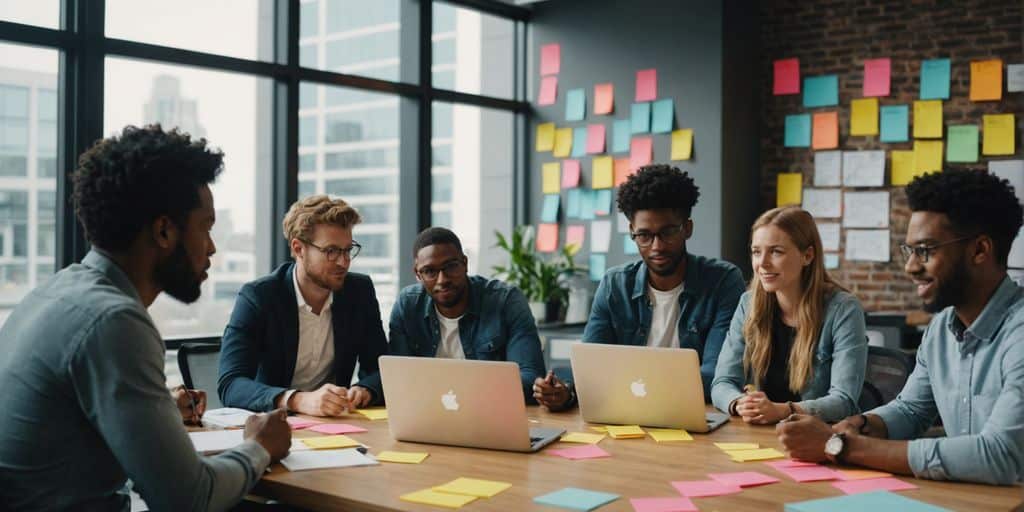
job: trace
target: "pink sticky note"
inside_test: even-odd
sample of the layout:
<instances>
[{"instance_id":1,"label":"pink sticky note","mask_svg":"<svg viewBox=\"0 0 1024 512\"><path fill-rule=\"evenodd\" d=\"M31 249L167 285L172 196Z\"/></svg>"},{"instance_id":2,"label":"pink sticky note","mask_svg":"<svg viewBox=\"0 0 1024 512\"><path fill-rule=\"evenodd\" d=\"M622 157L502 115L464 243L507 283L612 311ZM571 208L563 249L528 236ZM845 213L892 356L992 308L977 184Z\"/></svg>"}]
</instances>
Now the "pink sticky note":
<instances>
[{"instance_id":1,"label":"pink sticky note","mask_svg":"<svg viewBox=\"0 0 1024 512\"><path fill-rule=\"evenodd\" d=\"M774 66L773 95L777 95L800 94L800 86L799 60L794 58L789 59L783 59L774 61Z\"/></svg>"},{"instance_id":2,"label":"pink sticky note","mask_svg":"<svg viewBox=\"0 0 1024 512\"><path fill-rule=\"evenodd\" d=\"M596 84L595 86L594 95L595 99L594 104L594 114L611 114L614 108L614 87L612 83Z\"/></svg>"},{"instance_id":3,"label":"pink sticky note","mask_svg":"<svg viewBox=\"0 0 1024 512\"><path fill-rule=\"evenodd\" d=\"M629 176L633 174L635 170L631 168L629 159L625 158L618 158L614 160L614 186L618 187L627 181Z\"/></svg>"},{"instance_id":4,"label":"pink sticky note","mask_svg":"<svg viewBox=\"0 0 1024 512\"><path fill-rule=\"evenodd\" d=\"M919 488L915 485L895 478L879 478L875 479L871 479L835 482L832 485L847 494L852 494L882 490L891 491L909 490Z\"/></svg>"},{"instance_id":5,"label":"pink sticky note","mask_svg":"<svg viewBox=\"0 0 1024 512\"><path fill-rule=\"evenodd\" d=\"M683 496L690 497L710 497L738 493L742 491L740 487L723 483L713 480L704 480L702 481L676 481L671 483Z\"/></svg>"},{"instance_id":6,"label":"pink sticky note","mask_svg":"<svg viewBox=\"0 0 1024 512\"><path fill-rule=\"evenodd\" d=\"M567 227L566 236L566 244L575 244L582 248L585 238L585 226L581 225L571 225Z\"/></svg>"},{"instance_id":7,"label":"pink sticky note","mask_svg":"<svg viewBox=\"0 0 1024 512\"><path fill-rule=\"evenodd\" d=\"M549 76L541 78L540 89L538 96L538 104L542 106L554 104L556 99L557 85L557 76Z\"/></svg>"},{"instance_id":8,"label":"pink sticky note","mask_svg":"<svg viewBox=\"0 0 1024 512\"><path fill-rule=\"evenodd\" d=\"M296 417L288 417L286 420L290 426L292 430L297 430L307 428L322 423L319 421L313 420Z\"/></svg>"},{"instance_id":9,"label":"pink sticky note","mask_svg":"<svg viewBox=\"0 0 1024 512\"><path fill-rule=\"evenodd\" d=\"M544 45L541 48L541 75L543 76L560 73L560 45L556 43Z\"/></svg>"},{"instance_id":10,"label":"pink sticky note","mask_svg":"<svg viewBox=\"0 0 1024 512\"><path fill-rule=\"evenodd\" d=\"M630 149L630 166L634 171L645 165L651 164L653 147L651 137L636 137L631 140Z\"/></svg>"},{"instance_id":11,"label":"pink sticky note","mask_svg":"<svg viewBox=\"0 0 1024 512\"><path fill-rule=\"evenodd\" d=\"M831 480L839 480L839 474L828 468L820 465L818 466L792 467L782 468L776 468L781 472L792 479L797 482L807 482Z\"/></svg>"},{"instance_id":12,"label":"pink sticky note","mask_svg":"<svg viewBox=\"0 0 1024 512\"><path fill-rule=\"evenodd\" d=\"M575 460L597 458L610 457L610 454L598 446L589 444L576 447L557 450L550 450L546 453L552 455L560 456L568 459Z\"/></svg>"},{"instance_id":13,"label":"pink sticky note","mask_svg":"<svg viewBox=\"0 0 1024 512\"><path fill-rule=\"evenodd\" d=\"M537 232L536 247L539 252L553 252L557 249L558 243L558 224L552 223L540 224Z\"/></svg>"},{"instance_id":14,"label":"pink sticky note","mask_svg":"<svg viewBox=\"0 0 1024 512\"><path fill-rule=\"evenodd\" d=\"M749 487L775 483L781 480L758 472L732 472L730 473L713 473L708 475L711 479L725 484L742 487Z\"/></svg>"},{"instance_id":15,"label":"pink sticky note","mask_svg":"<svg viewBox=\"0 0 1024 512\"><path fill-rule=\"evenodd\" d=\"M674 497L672 498L631 498L630 502L635 512L698 512L699 509L686 497Z\"/></svg>"},{"instance_id":16,"label":"pink sticky note","mask_svg":"<svg viewBox=\"0 0 1024 512\"><path fill-rule=\"evenodd\" d=\"M774 469L781 470L782 468L797 467L806 467L819 466L819 464L811 462L808 462L790 459L786 459L786 460L767 462L765 464L774 468Z\"/></svg>"},{"instance_id":17,"label":"pink sticky note","mask_svg":"<svg viewBox=\"0 0 1024 512\"><path fill-rule=\"evenodd\" d=\"M890 95L891 59L887 58L882 58L878 59L869 59L864 61L864 71L863 96L867 97L886 96Z\"/></svg>"},{"instance_id":18,"label":"pink sticky note","mask_svg":"<svg viewBox=\"0 0 1024 512\"><path fill-rule=\"evenodd\" d=\"M593 124L587 126L587 145L586 152L589 154L597 154L604 153L606 137L606 130L604 125L600 124Z\"/></svg>"},{"instance_id":19,"label":"pink sticky note","mask_svg":"<svg viewBox=\"0 0 1024 512\"><path fill-rule=\"evenodd\" d=\"M636 87L635 102L641 102L652 101L656 99L657 95L657 74L656 69L637 70L636 77Z\"/></svg>"},{"instance_id":20,"label":"pink sticky note","mask_svg":"<svg viewBox=\"0 0 1024 512\"><path fill-rule=\"evenodd\" d=\"M581 169L579 160L570 159L562 160L562 180L561 189L574 188L578 187L581 173Z\"/></svg>"},{"instance_id":21,"label":"pink sticky note","mask_svg":"<svg viewBox=\"0 0 1024 512\"><path fill-rule=\"evenodd\" d=\"M334 435L339 434L360 433L367 432L367 430L363 428L346 424L320 424L322 425L317 425L309 429L311 431L317 432L325 434L330 434Z\"/></svg>"}]
</instances>

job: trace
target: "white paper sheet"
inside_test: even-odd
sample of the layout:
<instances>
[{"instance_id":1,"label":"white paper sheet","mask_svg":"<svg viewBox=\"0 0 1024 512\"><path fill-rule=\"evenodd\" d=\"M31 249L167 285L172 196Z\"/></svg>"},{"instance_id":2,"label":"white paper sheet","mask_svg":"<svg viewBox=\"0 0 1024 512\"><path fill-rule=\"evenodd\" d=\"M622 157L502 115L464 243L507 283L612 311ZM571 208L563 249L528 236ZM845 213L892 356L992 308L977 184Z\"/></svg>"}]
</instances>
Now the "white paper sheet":
<instances>
[{"instance_id":1,"label":"white paper sheet","mask_svg":"<svg viewBox=\"0 0 1024 512\"><path fill-rule=\"evenodd\" d=\"M846 231L845 259L852 261L867 261L886 262L890 261L890 233L889 229L881 230L855 230L851 229Z\"/></svg>"},{"instance_id":2,"label":"white paper sheet","mask_svg":"<svg viewBox=\"0 0 1024 512\"><path fill-rule=\"evenodd\" d=\"M612 226L610 220L596 220L591 222L591 242L590 251L593 253L607 253L610 247L611 233Z\"/></svg>"},{"instance_id":3,"label":"white paper sheet","mask_svg":"<svg viewBox=\"0 0 1024 512\"><path fill-rule=\"evenodd\" d=\"M242 429L234 429L232 430L216 430L208 431L190 432L189 436L197 452L208 455L225 451L243 443L244 439Z\"/></svg>"},{"instance_id":4,"label":"white paper sheet","mask_svg":"<svg viewBox=\"0 0 1024 512\"><path fill-rule=\"evenodd\" d=\"M847 151L843 152L842 174L843 174L843 186L884 186L885 166L885 151Z\"/></svg>"},{"instance_id":5,"label":"white paper sheet","mask_svg":"<svg viewBox=\"0 0 1024 512\"><path fill-rule=\"evenodd\" d=\"M818 222L817 226L822 242L823 250L828 251L838 251L840 244L840 224L832 222Z\"/></svg>"},{"instance_id":6,"label":"white paper sheet","mask_svg":"<svg viewBox=\"0 0 1024 512\"><path fill-rule=\"evenodd\" d=\"M842 213L841 207L842 203L841 189L820 189L804 188L802 195L802 208L807 211L815 218L840 218Z\"/></svg>"},{"instance_id":7,"label":"white paper sheet","mask_svg":"<svg viewBox=\"0 0 1024 512\"><path fill-rule=\"evenodd\" d=\"M212 409L205 412L202 418L204 425L223 428L238 427L243 427L248 417L256 413L243 409L225 407L223 408Z\"/></svg>"},{"instance_id":8,"label":"white paper sheet","mask_svg":"<svg viewBox=\"0 0 1024 512\"><path fill-rule=\"evenodd\" d=\"M842 181L841 169L842 167L842 152L838 151L821 151L815 153L815 159L814 186L819 187L823 187L842 186Z\"/></svg>"},{"instance_id":9,"label":"white paper sheet","mask_svg":"<svg viewBox=\"0 0 1024 512\"><path fill-rule=\"evenodd\" d=\"M1007 92L1019 92L1024 91L1024 64L1009 64L1007 67Z\"/></svg>"},{"instance_id":10,"label":"white paper sheet","mask_svg":"<svg viewBox=\"0 0 1024 512\"><path fill-rule=\"evenodd\" d=\"M280 462L290 471L297 471L346 467L377 465L378 461L361 453L355 449L344 449L340 450L320 450L302 451L295 453L291 453Z\"/></svg>"},{"instance_id":11,"label":"white paper sheet","mask_svg":"<svg viewBox=\"0 0 1024 512\"><path fill-rule=\"evenodd\" d=\"M845 192L843 203L843 227L864 228L883 228L889 226L890 204L890 191L872 191L870 192Z\"/></svg>"}]
</instances>

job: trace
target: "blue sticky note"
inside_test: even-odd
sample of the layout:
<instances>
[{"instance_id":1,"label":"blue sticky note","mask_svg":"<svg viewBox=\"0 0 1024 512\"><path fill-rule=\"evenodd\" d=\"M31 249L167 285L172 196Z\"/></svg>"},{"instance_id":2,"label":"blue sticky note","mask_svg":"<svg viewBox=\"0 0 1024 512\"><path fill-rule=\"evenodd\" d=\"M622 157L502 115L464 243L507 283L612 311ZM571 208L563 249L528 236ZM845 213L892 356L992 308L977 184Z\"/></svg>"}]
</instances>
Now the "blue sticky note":
<instances>
[{"instance_id":1,"label":"blue sticky note","mask_svg":"<svg viewBox=\"0 0 1024 512\"><path fill-rule=\"evenodd\" d=\"M591 254L589 258L589 276L592 281L601 281L605 273L606 267L606 254ZM590 510L590 508L581 508L578 510ZM566 508L572 508L574 507L566 506ZM614 500L619 496L615 496ZM601 506L599 504L595 506Z\"/></svg>"},{"instance_id":2,"label":"blue sticky note","mask_svg":"<svg viewBox=\"0 0 1024 512\"><path fill-rule=\"evenodd\" d=\"M610 215L611 211L612 191L611 189L600 189L596 191L596 196L594 210L595 215L602 215L600 216Z\"/></svg>"},{"instance_id":3,"label":"blue sticky note","mask_svg":"<svg viewBox=\"0 0 1024 512\"><path fill-rule=\"evenodd\" d=\"M908 105L893 105L880 107L880 122L881 126L880 137L880 142L907 142L909 139L908 127L909 109Z\"/></svg>"},{"instance_id":4,"label":"blue sticky note","mask_svg":"<svg viewBox=\"0 0 1024 512\"><path fill-rule=\"evenodd\" d=\"M631 130L633 134L643 133L647 133L650 131L651 103L634 103L631 108Z\"/></svg>"},{"instance_id":5,"label":"blue sticky note","mask_svg":"<svg viewBox=\"0 0 1024 512\"><path fill-rule=\"evenodd\" d=\"M924 100L929 99L949 99L950 89L950 59L934 59L922 61L920 75L920 99Z\"/></svg>"},{"instance_id":6,"label":"blue sticky note","mask_svg":"<svg viewBox=\"0 0 1024 512\"><path fill-rule=\"evenodd\" d=\"M629 151L631 131L631 120L617 120L613 122L613 135L611 153L625 153Z\"/></svg>"},{"instance_id":7,"label":"blue sticky note","mask_svg":"<svg viewBox=\"0 0 1024 512\"><path fill-rule=\"evenodd\" d=\"M639 250L637 245L632 239L629 234L625 234L627 235L623 235L623 239L624 243L623 248L624 254L629 255L634 255L639 254Z\"/></svg>"},{"instance_id":8,"label":"blue sticky note","mask_svg":"<svg viewBox=\"0 0 1024 512\"><path fill-rule=\"evenodd\" d=\"M787 115L785 119L785 147L809 147L811 140L811 116L808 114L801 114L797 115Z\"/></svg>"},{"instance_id":9,"label":"blue sticky note","mask_svg":"<svg viewBox=\"0 0 1024 512\"><path fill-rule=\"evenodd\" d=\"M837 75L825 75L823 76L808 77L804 79L804 83L803 106L808 108L838 105L838 79Z\"/></svg>"},{"instance_id":10,"label":"blue sticky note","mask_svg":"<svg viewBox=\"0 0 1024 512\"><path fill-rule=\"evenodd\" d=\"M541 221L545 223L553 223L557 222L560 199L560 195L556 194L549 194L544 196L544 200L541 217Z\"/></svg>"},{"instance_id":11,"label":"blue sticky note","mask_svg":"<svg viewBox=\"0 0 1024 512\"><path fill-rule=\"evenodd\" d=\"M545 505L576 510L589 511L618 499L619 495L571 487L567 487L561 490L534 498L534 502ZM591 280L599 281L603 275L605 255L590 255ZM595 258L599 259L602 270L601 274L595 279L594 273L595 263Z\"/></svg>"},{"instance_id":12,"label":"blue sticky note","mask_svg":"<svg viewBox=\"0 0 1024 512\"><path fill-rule=\"evenodd\" d=\"M674 126L674 106L673 99L664 99L653 102L653 107L651 129L651 133L670 133Z\"/></svg>"},{"instance_id":13,"label":"blue sticky note","mask_svg":"<svg viewBox=\"0 0 1024 512\"><path fill-rule=\"evenodd\" d=\"M580 127L573 130L573 144L571 152L571 157L580 157L586 155L587 135L587 127Z\"/></svg>"},{"instance_id":14,"label":"blue sticky note","mask_svg":"<svg viewBox=\"0 0 1024 512\"><path fill-rule=\"evenodd\" d=\"M587 220L593 220L595 217L595 207L597 195L595 190L582 189L580 193L580 219Z\"/></svg>"},{"instance_id":15,"label":"blue sticky note","mask_svg":"<svg viewBox=\"0 0 1024 512\"><path fill-rule=\"evenodd\" d=\"M585 89L573 89L566 92L566 121L582 121L585 116Z\"/></svg>"},{"instance_id":16,"label":"blue sticky note","mask_svg":"<svg viewBox=\"0 0 1024 512\"><path fill-rule=\"evenodd\" d=\"M898 510L902 512L952 512L947 509L919 501L888 491L875 491L870 492L785 504L785 512L859 512L867 510Z\"/></svg>"},{"instance_id":17,"label":"blue sticky note","mask_svg":"<svg viewBox=\"0 0 1024 512\"><path fill-rule=\"evenodd\" d=\"M579 189L569 189L567 193L566 218L579 218L581 213L581 197L583 190Z\"/></svg>"}]
</instances>

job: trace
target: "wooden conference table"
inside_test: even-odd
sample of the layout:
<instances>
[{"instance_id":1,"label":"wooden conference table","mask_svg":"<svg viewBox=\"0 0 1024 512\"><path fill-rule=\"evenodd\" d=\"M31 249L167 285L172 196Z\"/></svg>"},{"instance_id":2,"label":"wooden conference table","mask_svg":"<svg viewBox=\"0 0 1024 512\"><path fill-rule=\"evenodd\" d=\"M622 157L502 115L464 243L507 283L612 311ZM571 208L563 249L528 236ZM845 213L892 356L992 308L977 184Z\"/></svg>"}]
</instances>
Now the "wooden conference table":
<instances>
[{"instance_id":1,"label":"wooden conference table","mask_svg":"<svg viewBox=\"0 0 1024 512\"><path fill-rule=\"evenodd\" d=\"M618 440L607 437L598 444L612 457L574 461L540 453L527 454L402 442L392 439L386 420L371 421L357 415L326 421L361 426L369 432L349 436L369 446L371 455L384 450L428 452L430 456L421 464L382 463L378 466L292 472L275 463L252 493L312 510L380 511L385 510L444 510L399 500L400 495L439 485L462 476L510 483L513 487L491 498L478 500L462 508L467 511L557 510L533 503L532 498L570 486L622 495L620 499L605 506L600 511L630 511L629 497L679 497L669 481L706 479L709 472L756 471L779 478L780 483L744 489L740 494L692 499L701 511L763 511L782 510L785 503L843 495L829 482L797 483L761 462L734 462L712 443L717 442L757 442L763 447L781 448L774 433L774 427L752 426L734 420L709 435L693 434L694 441L658 443L651 438ZM929 481L900 476L920 489L898 492L905 496L958 511L1009 510L1021 502L1022 488ZM591 432L576 409L556 414L539 407L527 407L531 425L561 427L569 431ZM313 432L295 431L295 437L318 436ZM578 445L556 443L547 449Z\"/></svg>"}]
</instances>

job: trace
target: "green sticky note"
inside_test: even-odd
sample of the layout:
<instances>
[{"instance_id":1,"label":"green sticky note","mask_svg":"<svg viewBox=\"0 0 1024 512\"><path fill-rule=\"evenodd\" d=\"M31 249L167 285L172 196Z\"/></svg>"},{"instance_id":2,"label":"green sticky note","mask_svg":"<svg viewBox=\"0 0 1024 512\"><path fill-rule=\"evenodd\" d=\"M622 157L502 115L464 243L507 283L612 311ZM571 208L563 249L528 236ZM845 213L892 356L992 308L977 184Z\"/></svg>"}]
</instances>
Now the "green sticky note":
<instances>
[{"instance_id":1,"label":"green sticky note","mask_svg":"<svg viewBox=\"0 0 1024 512\"><path fill-rule=\"evenodd\" d=\"M566 92L566 121L582 121L585 116L585 89L573 89Z\"/></svg>"},{"instance_id":2,"label":"green sticky note","mask_svg":"<svg viewBox=\"0 0 1024 512\"><path fill-rule=\"evenodd\" d=\"M977 125L952 125L948 127L948 138L946 160L949 162L977 162L979 154L979 133Z\"/></svg>"},{"instance_id":3,"label":"green sticky note","mask_svg":"<svg viewBox=\"0 0 1024 512\"><path fill-rule=\"evenodd\" d=\"M674 104L672 99L663 99L653 102L653 107L651 127L651 133L668 133L672 131L674 123Z\"/></svg>"},{"instance_id":4,"label":"green sticky note","mask_svg":"<svg viewBox=\"0 0 1024 512\"><path fill-rule=\"evenodd\" d=\"M615 494L594 491L578 488L568 487L561 490L534 498L534 502L545 505L576 510L589 511L616 500L620 496Z\"/></svg>"},{"instance_id":5,"label":"green sticky note","mask_svg":"<svg viewBox=\"0 0 1024 512\"><path fill-rule=\"evenodd\" d=\"M811 116L808 114L800 114L798 115L787 115L785 119L785 133L784 137L785 141L785 147L809 147L811 140Z\"/></svg>"},{"instance_id":6,"label":"green sticky note","mask_svg":"<svg viewBox=\"0 0 1024 512\"><path fill-rule=\"evenodd\" d=\"M880 121L881 125L880 136L880 142L907 142L909 139L908 118L909 120L909 109L908 105L893 105L880 107Z\"/></svg>"},{"instance_id":7,"label":"green sticky note","mask_svg":"<svg viewBox=\"0 0 1024 512\"><path fill-rule=\"evenodd\" d=\"M950 91L950 59L934 59L922 61L920 75L920 99L924 100L929 99L949 99Z\"/></svg>"},{"instance_id":8,"label":"green sticky note","mask_svg":"<svg viewBox=\"0 0 1024 512\"><path fill-rule=\"evenodd\" d=\"M580 157L586 155L587 135L587 127L581 127L573 129L573 143L571 155L573 157Z\"/></svg>"},{"instance_id":9,"label":"green sticky note","mask_svg":"<svg viewBox=\"0 0 1024 512\"><path fill-rule=\"evenodd\" d=\"M651 111L651 103L633 103L631 110L631 130L633 134L643 133L647 133L650 131Z\"/></svg>"},{"instance_id":10,"label":"green sticky note","mask_svg":"<svg viewBox=\"0 0 1024 512\"><path fill-rule=\"evenodd\" d=\"M630 138L631 134L631 120L616 120L613 124L613 133L611 153L625 153L629 151Z\"/></svg>"},{"instance_id":11,"label":"green sticky note","mask_svg":"<svg viewBox=\"0 0 1024 512\"><path fill-rule=\"evenodd\" d=\"M803 106L809 108L838 105L838 79L837 75L823 75L825 76L808 77L804 79L804 83Z\"/></svg>"}]
</instances>

